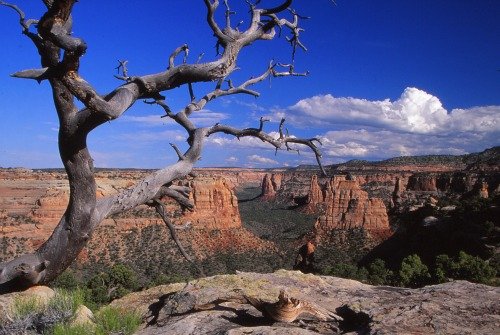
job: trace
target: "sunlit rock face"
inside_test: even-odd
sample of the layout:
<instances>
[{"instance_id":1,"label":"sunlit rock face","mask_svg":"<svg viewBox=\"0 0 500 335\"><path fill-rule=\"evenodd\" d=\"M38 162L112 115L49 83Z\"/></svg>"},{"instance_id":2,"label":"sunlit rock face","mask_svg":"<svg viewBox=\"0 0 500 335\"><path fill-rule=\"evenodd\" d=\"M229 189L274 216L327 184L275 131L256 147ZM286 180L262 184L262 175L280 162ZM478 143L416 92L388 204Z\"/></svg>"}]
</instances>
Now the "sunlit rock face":
<instances>
[{"instance_id":1,"label":"sunlit rock face","mask_svg":"<svg viewBox=\"0 0 500 335\"><path fill-rule=\"evenodd\" d=\"M23 169L0 169L0 217L1 259L6 260L20 254L34 251L48 238L58 223L66 208L69 198L69 188L65 173L61 171L34 171ZM273 243L261 240L242 226L233 182L222 177L210 177L204 174L192 180L182 182L191 187L190 198L195 206L194 211L184 211L170 198L162 199L174 224L184 227L177 233L185 245L199 258L205 258L222 251L230 251L241 252L274 249ZM132 210L109 217L103 220L78 258L79 264L96 259L112 262L126 259L133 248L137 243L137 249L153 249L171 239L163 221L152 208L142 205ZM101 170L96 173L97 197L109 195L131 186L146 175L149 171L135 170ZM236 184L242 176L230 170L229 176ZM263 174L243 173L249 179L262 178ZM140 243L147 244L140 247Z\"/></svg>"},{"instance_id":2,"label":"sunlit rock face","mask_svg":"<svg viewBox=\"0 0 500 335\"><path fill-rule=\"evenodd\" d=\"M233 189L223 178L219 177L212 178L208 177L194 179L189 184L192 190L190 196L191 199L195 205L194 211L185 213L182 218L183 221L191 221L194 228L215 229L224 229L237 228L241 227L241 222L238 207L238 201Z\"/></svg>"},{"instance_id":3,"label":"sunlit rock face","mask_svg":"<svg viewBox=\"0 0 500 335\"><path fill-rule=\"evenodd\" d=\"M311 177L310 195L308 208L323 208L318 218L314 228L314 233L318 239L328 235L331 230L336 229L346 229L362 228L369 233L372 232L390 232L389 221L386 208L383 201L378 198L370 198L367 192L361 189L359 182L356 180L348 180L345 175L339 175L333 177L321 188L315 177Z\"/></svg>"},{"instance_id":4,"label":"sunlit rock face","mask_svg":"<svg viewBox=\"0 0 500 335\"><path fill-rule=\"evenodd\" d=\"M278 174L274 173L270 174L269 173L264 176L264 177L262 181L262 191L261 196L262 200L274 200L278 191L281 187L282 180L283 174L279 173Z\"/></svg>"}]
</instances>

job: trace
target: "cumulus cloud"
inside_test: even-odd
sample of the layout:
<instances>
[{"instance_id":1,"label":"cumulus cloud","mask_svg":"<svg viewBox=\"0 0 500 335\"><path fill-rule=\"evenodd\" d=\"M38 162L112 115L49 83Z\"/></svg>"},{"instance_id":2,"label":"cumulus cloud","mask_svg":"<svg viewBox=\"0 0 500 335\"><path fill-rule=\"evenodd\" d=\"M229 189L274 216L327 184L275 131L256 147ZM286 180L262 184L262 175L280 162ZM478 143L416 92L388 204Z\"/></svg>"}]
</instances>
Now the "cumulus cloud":
<instances>
[{"instance_id":1,"label":"cumulus cloud","mask_svg":"<svg viewBox=\"0 0 500 335\"><path fill-rule=\"evenodd\" d=\"M405 156L431 154L451 154L458 155L481 150L492 145L488 144L495 139L491 136L479 136L473 133L466 133L458 138L453 136L445 136L434 134L412 134L397 132L389 130L362 130L351 130L329 131L320 136L323 144L322 150L325 157L333 158L334 161L356 158L361 159L381 159L399 156Z\"/></svg>"},{"instance_id":2,"label":"cumulus cloud","mask_svg":"<svg viewBox=\"0 0 500 335\"><path fill-rule=\"evenodd\" d=\"M229 163L234 163L238 162L238 158L233 156L229 156L231 157L228 157L225 161Z\"/></svg>"},{"instance_id":3,"label":"cumulus cloud","mask_svg":"<svg viewBox=\"0 0 500 335\"><path fill-rule=\"evenodd\" d=\"M247 157L248 161L251 162L256 163L260 165L273 165L280 164L275 160L271 159L254 154Z\"/></svg>"},{"instance_id":4,"label":"cumulus cloud","mask_svg":"<svg viewBox=\"0 0 500 335\"><path fill-rule=\"evenodd\" d=\"M343 125L352 125L387 129L397 131L425 134L447 133L457 131L500 132L500 106L475 107L467 109L454 109L448 112L437 97L417 88L406 88L397 101L387 99L380 101L371 101L364 99L345 97L336 98L330 94L316 96L298 101L295 105L288 108L285 112L290 121L297 125L317 127L327 127Z\"/></svg>"}]
</instances>

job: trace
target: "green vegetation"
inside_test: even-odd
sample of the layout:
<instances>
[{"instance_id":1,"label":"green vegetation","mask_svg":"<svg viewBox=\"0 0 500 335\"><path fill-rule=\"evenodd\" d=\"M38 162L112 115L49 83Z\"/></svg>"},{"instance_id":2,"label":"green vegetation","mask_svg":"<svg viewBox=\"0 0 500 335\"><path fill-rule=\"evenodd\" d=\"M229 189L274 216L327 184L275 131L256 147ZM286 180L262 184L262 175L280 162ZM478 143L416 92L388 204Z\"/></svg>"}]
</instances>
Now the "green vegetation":
<instances>
[{"instance_id":1,"label":"green vegetation","mask_svg":"<svg viewBox=\"0 0 500 335\"><path fill-rule=\"evenodd\" d=\"M38 334L61 335L81 335L93 334L97 335L116 334L131 334L138 328L141 323L141 318L138 313L108 306L102 308L94 314L94 323L75 324L71 324L71 319L80 305L87 305L85 298L87 295L85 290L81 289L77 289L70 291L57 288L55 296L45 302L36 297L19 297L14 300L11 315L12 320L0 325L0 334Z\"/></svg>"},{"instance_id":2,"label":"green vegetation","mask_svg":"<svg viewBox=\"0 0 500 335\"><path fill-rule=\"evenodd\" d=\"M415 254L410 255L403 259L400 269L398 273L398 285L406 287L421 287L429 283L431 278L428 268L425 264L423 264L419 256Z\"/></svg>"},{"instance_id":3,"label":"green vegetation","mask_svg":"<svg viewBox=\"0 0 500 335\"><path fill-rule=\"evenodd\" d=\"M384 261L380 259L376 259L366 267L359 267L352 263L346 263L340 262L330 267L324 268L321 272L322 274L358 280L374 285L388 285L414 288L432 284L436 284L446 282L450 280L467 280L473 282L491 285L499 285L496 276L497 270L486 261L476 256L473 256L461 251L455 259L451 257L443 254L437 256L432 267L425 265L419 256L415 254L410 255L404 258L396 272L388 269Z\"/></svg>"},{"instance_id":4,"label":"green vegetation","mask_svg":"<svg viewBox=\"0 0 500 335\"><path fill-rule=\"evenodd\" d=\"M96 334L96 327L92 324L87 323L72 325L67 324L63 324L61 323L62 324L58 324L51 330L51 335L81 335Z\"/></svg>"},{"instance_id":5,"label":"green vegetation","mask_svg":"<svg viewBox=\"0 0 500 335\"><path fill-rule=\"evenodd\" d=\"M131 334L137 329L141 322L141 318L138 313L112 307L106 306L99 311L95 316L95 320L97 325L97 330L96 334L105 334L118 333L126 335Z\"/></svg>"},{"instance_id":6,"label":"green vegetation","mask_svg":"<svg viewBox=\"0 0 500 335\"><path fill-rule=\"evenodd\" d=\"M101 309L95 316L95 323L71 324L57 324L52 330L50 334L53 335L100 335L117 334L128 335L132 334L137 330L141 323L141 318L138 313L126 311L108 306Z\"/></svg>"},{"instance_id":7,"label":"green vegetation","mask_svg":"<svg viewBox=\"0 0 500 335\"><path fill-rule=\"evenodd\" d=\"M323 272L324 274L337 277L353 279L361 281L366 281L368 274L367 270L363 267L358 267L354 264L346 263L338 263L330 267L325 268Z\"/></svg>"},{"instance_id":8,"label":"green vegetation","mask_svg":"<svg viewBox=\"0 0 500 335\"><path fill-rule=\"evenodd\" d=\"M119 298L138 289L139 287L137 276L132 269L123 264L116 264L108 271L99 273L91 278L87 283L87 287L91 292L94 302L100 304L107 303L114 299Z\"/></svg>"},{"instance_id":9,"label":"green vegetation","mask_svg":"<svg viewBox=\"0 0 500 335\"><path fill-rule=\"evenodd\" d=\"M386 268L386 263L382 260L377 258L373 262L368 265L368 282L374 285L386 285L392 282L394 275L392 271Z\"/></svg>"},{"instance_id":10,"label":"green vegetation","mask_svg":"<svg viewBox=\"0 0 500 335\"><path fill-rule=\"evenodd\" d=\"M18 297L14 300L12 310L13 318L17 319L21 319L26 317L32 314L38 313L44 310L45 306L44 305L39 298L35 297Z\"/></svg>"},{"instance_id":11,"label":"green vegetation","mask_svg":"<svg viewBox=\"0 0 500 335\"><path fill-rule=\"evenodd\" d=\"M490 284L495 284L494 280L497 272L489 263L476 256L472 256L462 251L461 251L456 259L452 259L447 255L440 255L436 257L435 276L436 281L441 282L447 281L447 278L460 279L479 283Z\"/></svg>"},{"instance_id":12,"label":"green vegetation","mask_svg":"<svg viewBox=\"0 0 500 335\"><path fill-rule=\"evenodd\" d=\"M116 334L129 335L134 333L138 328L141 323L141 317L136 313L108 306L101 309L95 316L95 323L70 324L62 323L55 325L49 334L54 335L101 335Z\"/></svg>"}]
</instances>

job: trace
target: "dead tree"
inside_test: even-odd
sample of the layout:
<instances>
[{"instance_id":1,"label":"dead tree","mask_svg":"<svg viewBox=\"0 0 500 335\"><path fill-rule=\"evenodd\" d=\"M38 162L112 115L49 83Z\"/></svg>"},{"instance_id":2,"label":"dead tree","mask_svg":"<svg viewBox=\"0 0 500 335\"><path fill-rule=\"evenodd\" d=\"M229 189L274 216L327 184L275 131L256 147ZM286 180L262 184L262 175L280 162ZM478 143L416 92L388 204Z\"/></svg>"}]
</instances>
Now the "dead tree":
<instances>
[{"instance_id":1,"label":"dead tree","mask_svg":"<svg viewBox=\"0 0 500 335\"><path fill-rule=\"evenodd\" d=\"M240 51L257 40L272 40L276 35L276 30L288 29L291 35L287 39L292 45L294 54L296 47L303 47L299 39L299 15L289 9L293 0L285 0L278 6L271 8L260 8L260 1L253 3L247 2L250 8L250 22L246 30L240 31L239 27L231 25L229 4L224 0L226 21L221 27L215 18L215 13L219 8L219 0L203 0L207 14L207 22L214 34L217 46L221 51L215 60L204 63L188 63L185 56L181 64L176 65L175 60L180 54L188 55L188 45L183 45L173 51L169 57L167 69L157 73L140 76L128 76L126 60L119 63L122 75L116 76L124 82L105 95L100 94L78 73L81 57L88 47L83 39L72 35L72 10L76 0L42 0L48 9L39 20L26 19L24 12L15 5L0 1L1 5L11 8L17 13L23 34L31 40L40 55L41 67L17 72L12 77L32 79L38 82L47 81L52 89L52 96L60 123L58 139L60 156L69 180L70 196L67 208L49 239L37 251L0 264L0 292L7 292L50 282L70 265L91 237L94 230L103 219L111 215L129 210L141 204L148 204L156 209L161 216L165 218L164 207L159 200L163 197L171 197L184 207L191 208L188 188L176 186L174 182L190 174L195 163L199 160L205 139L209 136L220 132L238 137L250 136L258 138L278 149L291 150L290 144L307 146L314 152L319 163L320 153L316 145L317 139L300 139L283 132L283 120L279 128L279 136L275 138L264 132L263 125L266 120L262 119L258 128L239 129L218 123L208 127L198 127L189 119L193 112L201 109L210 101L222 96L237 94L260 95L250 86L270 76L300 76L306 73L295 73L293 65L283 65L271 62L260 76L254 77L236 87L226 78L235 70ZM189 150L182 152L172 144L179 158L176 163L153 172L135 185L116 194L97 199L92 156L87 147L87 135L94 129L106 122L118 118L135 103L146 99L164 109L166 117L171 118L186 131ZM179 86L186 86L191 94L191 101L178 114L171 111L161 94ZM214 82L215 88L196 101L193 92L193 84L201 82ZM75 99L84 104L84 108L78 110ZM290 15L292 20L284 19L283 15Z\"/></svg>"}]
</instances>

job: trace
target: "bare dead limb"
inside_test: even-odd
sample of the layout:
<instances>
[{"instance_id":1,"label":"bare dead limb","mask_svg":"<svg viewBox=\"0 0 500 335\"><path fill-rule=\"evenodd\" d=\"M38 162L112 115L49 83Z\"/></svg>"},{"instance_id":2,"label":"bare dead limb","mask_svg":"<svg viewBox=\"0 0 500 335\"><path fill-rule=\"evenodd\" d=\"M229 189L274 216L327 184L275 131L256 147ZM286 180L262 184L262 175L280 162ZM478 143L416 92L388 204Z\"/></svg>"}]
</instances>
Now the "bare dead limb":
<instances>
[{"instance_id":1,"label":"bare dead limb","mask_svg":"<svg viewBox=\"0 0 500 335\"><path fill-rule=\"evenodd\" d=\"M115 69L116 69L118 73L122 70L122 76L116 75L113 76L116 78L127 82L130 81L130 77L128 75L128 70L127 66L128 60L118 60L119 64Z\"/></svg>"},{"instance_id":2,"label":"bare dead limb","mask_svg":"<svg viewBox=\"0 0 500 335\"><path fill-rule=\"evenodd\" d=\"M180 160L184 160L185 158L181 151L179 149L174 143L170 143L171 147L173 148L177 155L179 159Z\"/></svg>"},{"instance_id":3,"label":"bare dead limb","mask_svg":"<svg viewBox=\"0 0 500 335\"><path fill-rule=\"evenodd\" d=\"M250 128L240 129L227 125L217 124L207 129L207 136L217 133L223 133L237 137L238 139L242 137L253 137L258 138L264 142L269 143L277 149L275 150L281 149L284 145L287 150L296 150L289 147L291 143L309 147L315 155L318 164L323 174L326 175L326 172L323 167L321 161L322 156L320 150L315 144L315 142L321 144L320 140L316 138L306 139L297 138L292 136L284 135L281 131L279 138L275 138L262 130L264 120L261 118L260 124L259 128ZM285 120L284 119L279 123L281 128Z\"/></svg>"},{"instance_id":4,"label":"bare dead limb","mask_svg":"<svg viewBox=\"0 0 500 335\"><path fill-rule=\"evenodd\" d=\"M187 44L185 44L174 50L174 52L170 55L169 60L169 65L168 69L172 68L175 66L174 63L174 59L182 52L184 52L184 55L183 64L186 63L187 58L189 53L189 48Z\"/></svg>"},{"instance_id":5,"label":"bare dead limb","mask_svg":"<svg viewBox=\"0 0 500 335\"><path fill-rule=\"evenodd\" d=\"M253 136L271 144L277 149L284 147L290 150L289 144L302 144L312 149L319 163L321 155L315 144L320 142L316 139L298 139L283 133L277 140L263 131L265 119L261 119L259 128L239 129L218 124L208 128L197 128L189 118L192 112L203 108L211 100L232 94L260 95L251 86L271 76L275 77L304 75L295 72L293 66L288 66L288 71L278 72L275 68L280 65L271 63L263 74L236 86L226 79L237 67L237 62L240 51L257 40L274 38L276 27L286 27L292 31L291 43L302 48L298 35L301 31L298 25L298 15L294 14L294 21L290 22L279 17L291 4L292 0L282 1L278 6L267 9L259 8L260 0L251 5L251 21L246 30L239 31L238 26L232 28L230 17L233 13L225 0L226 12L225 28L221 29L215 20L215 13L219 5L219 0L203 0L207 11L207 23L213 32L222 51L213 61L199 63L201 57L193 64L187 64L188 47L184 44L170 55L167 69L161 72L133 77L129 77L125 61L119 61L118 71L122 70L122 76L115 76L125 82L102 95L79 73L81 57L88 50L84 39L73 35L71 14L76 0L43 0L48 10L39 20L26 20L24 13L16 6L0 1L0 5L13 9L18 15L23 33L31 39L40 55L40 68L16 72L13 76L41 81L46 79L51 87L54 104L60 120L59 135L59 151L70 182L70 199L66 210L51 236L34 254L26 255L0 264L0 291L7 291L50 282L69 266L89 240L94 230L105 217L154 201L160 215L165 214L162 205L156 200L163 196L168 196L176 200L183 208L192 209L193 205L189 199L189 190L172 183L191 174L194 165L199 159L207 136L220 132L238 137ZM131 187L116 194L97 199L92 157L87 147L87 137L90 132L107 121L118 118L139 99L149 99L164 109L166 115L186 130L189 147L184 153L174 146L180 161L150 174ZM188 85L191 102L177 114L171 111L161 93L183 85ZM215 89L196 101L193 85L200 82L217 82ZM185 56L181 65L175 65L174 60L183 51ZM85 107L79 111L74 99L81 101ZM29 32L30 28L37 22L37 33ZM228 82L228 88L221 88L224 82Z\"/></svg>"},{"instance_id":6,"label":"bare dead limb","mask_svg":"<svg viewBox=\"0 0 500 335\"><path fill-rule=\"evenodd\" d=\"M31 39L37 46L41 42L41 38L36 34L29 31L30 27L33 25L38 23L38 20L32 19L26 19L25 13L20 9L17 5L4 2L5 1L0 1L0 5L8 7L16 11L19 16L19 22L22 27L22 33Z\"/></svg>"},{"instance_id":7,"label":"bare dead limb","mask_svg":"<svg viewBox=\"0 0 500 335\"><path fill-rule=\"evenodd\" d=\"M194 266L199 272L201 276L205 276L203 271L190 257L185 250L177 236L175 227L172 223L165 210L165 206L158 200L154 198L153 204L157 212L163 220L170 232L172 238L175 242L184 258Z\"/></svg>"}]
</instances>

